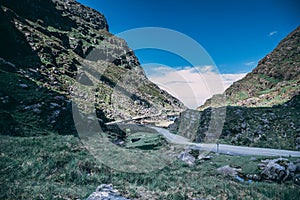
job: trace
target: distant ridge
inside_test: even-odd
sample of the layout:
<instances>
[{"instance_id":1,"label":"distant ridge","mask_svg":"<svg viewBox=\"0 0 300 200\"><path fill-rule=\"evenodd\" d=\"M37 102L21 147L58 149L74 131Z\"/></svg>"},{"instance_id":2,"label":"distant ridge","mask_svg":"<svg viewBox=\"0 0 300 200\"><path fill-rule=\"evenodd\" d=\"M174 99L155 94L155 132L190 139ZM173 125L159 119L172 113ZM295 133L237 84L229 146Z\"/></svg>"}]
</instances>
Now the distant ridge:
<instances>
[{"instance_id":1,"label":"distant ridge","mask_svg":"<svg viewBox=\"0 0 300 200\"><path fill-rule=\"evenodd\" d=\"M226 104L233 106L260 107L268 107L286 102L299 93L300 89L300 26L299 26L280 42L276 48L261 60L259 62L256 68L250 73L240 80L232 84L222 95L226 96ZM209 99L204 104L197 109L202 110L209 107L216 107L220 106L215 99L221 96L221 95L216 95Z\"/></svg>"}]
</instances>

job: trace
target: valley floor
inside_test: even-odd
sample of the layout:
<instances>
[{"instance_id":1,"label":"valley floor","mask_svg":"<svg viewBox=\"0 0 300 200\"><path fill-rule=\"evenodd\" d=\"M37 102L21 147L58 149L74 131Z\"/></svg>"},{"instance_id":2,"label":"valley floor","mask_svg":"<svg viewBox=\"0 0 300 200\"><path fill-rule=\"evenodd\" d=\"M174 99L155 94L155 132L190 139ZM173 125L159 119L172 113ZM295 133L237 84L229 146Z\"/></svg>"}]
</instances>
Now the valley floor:
<instances>
[{"instance_id":1,"label":"valley floor","mask_svg":"<svg viewBox=\"0 0 300 200\"><path fill-rule=\"evenodd\" d=\"M167 166L160 170L142 174L121 172L113 170L96 161L93 157L84 147L79 139L73 136L64 136L53 134L47 136L33 137L20 137L0 136L0 199L86 199L95 189L98 185L111 183L117 189L125 196L131 199L193 199L197 198L214 199L297 199L300 194L299 186L295 185L290 181L281 184L262 182L254 182L250 183L240 182L232 177L222 175L217 172L216 169L225 165L237 166L241 168L244 173L256 173L259 160L267 158L257 156L255 160L248 156L235 156L210 154L211 160L199 160L194 166L190 166L181 161L176 159Z\"/></svg>"}]
</instances>

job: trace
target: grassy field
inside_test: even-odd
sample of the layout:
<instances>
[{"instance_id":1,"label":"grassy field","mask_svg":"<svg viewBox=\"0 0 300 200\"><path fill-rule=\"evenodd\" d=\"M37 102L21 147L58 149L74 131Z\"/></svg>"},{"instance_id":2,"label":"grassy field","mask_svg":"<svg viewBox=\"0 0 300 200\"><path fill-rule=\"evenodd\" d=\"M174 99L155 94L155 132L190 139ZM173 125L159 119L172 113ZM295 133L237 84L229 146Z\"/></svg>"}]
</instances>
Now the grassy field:
<instances>
[{"instance_id":1,"label":"grassy field","mask_svg":"<svg viewBox=\"0 0 300 200\"><path fill-rule=\"evenodd\" d=\"M73 136L64 136L53 134L37 137L22 137L0 136L0 199L83 199L93 192L98 185L111 183L125 196L132 199L192 199L196 198L215 199L297 199L300 194L299 188L290 182L279 184L262 182L244 183L239 182L233 178L216 173L217 168L225 165L240 166L244 173L256 173L258 163L261 158L251 162L250 157L236 157L212 154L212 159L207 161L197 161L197 164L191 167L179 160L174 160L173 163L158 171L142 174L136 174L120 172L111 169L102 164L98 163L93 157L84 147L78 138Z\"/></svg>"}]
</instances>

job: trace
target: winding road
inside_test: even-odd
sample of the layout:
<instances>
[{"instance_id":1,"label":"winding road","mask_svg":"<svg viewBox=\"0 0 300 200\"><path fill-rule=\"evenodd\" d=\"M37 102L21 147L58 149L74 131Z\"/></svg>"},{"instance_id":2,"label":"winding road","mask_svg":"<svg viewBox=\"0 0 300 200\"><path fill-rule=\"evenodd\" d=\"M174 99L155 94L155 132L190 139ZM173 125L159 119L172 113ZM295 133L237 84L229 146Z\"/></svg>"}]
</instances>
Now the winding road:
<instances>
[{"instance_id":1,"label":"winding road","mask_svg":"<svg viewBox=\"0 0 300 200\"><path fill-rule=\"evenodd\" d=\"M170 142L176 144L189 145L193 149L197 149L207 151L211 151L217 153L231 155L247 156L251 155L256 156L274 156L278 157L282 156L283 157L300 157L300 151L281 150L277 149L261 148L252 147L238 146L222 144L217 145L217 144L198 143L194 143L190 142L187 138L177 135L170 133L170 131L166 129L157 127L149 126L150 127L154 129L161 134Z\"/></svg>"}]
</instances>

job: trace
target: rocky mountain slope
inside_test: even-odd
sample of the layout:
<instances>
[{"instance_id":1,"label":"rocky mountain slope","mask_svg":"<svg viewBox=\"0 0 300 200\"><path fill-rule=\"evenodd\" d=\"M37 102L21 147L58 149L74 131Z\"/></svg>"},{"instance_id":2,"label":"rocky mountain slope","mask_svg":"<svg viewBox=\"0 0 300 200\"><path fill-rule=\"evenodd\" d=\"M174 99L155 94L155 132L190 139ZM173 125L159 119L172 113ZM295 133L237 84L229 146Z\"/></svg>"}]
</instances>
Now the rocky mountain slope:
<instances>
[{"instance_id":1,"label":"rocky mountain slope","mask_svg":"<svg viewBox=\"0 0 300 200\"><path fill-rule=\"evenodd\" d=\"M300 100L300 95L296 95L289 101L284 104L271 107L253 107L251 108L235 106L228 106L226 109L226 115L220 136L216 136L220 143L224 143L238 145L270 148L281 149L300 150ZM203 111L189 110L182 112L180 116L170 128L171 130L191 139L191 141L200 142L204 142L206 137L209 135L209 127L211 123L212 112L217 112L218 114L220 108L208 108Z\"/></svg>"},{"instance_id":2,"label":"rocky mountain slope","mask_svg":"<svg viewBox=\"0 0 300 200\"><path fill-rule=\"evenodd\" d=\"M275 49L261 60L259 62L256 68L250 73L240 80L236 82L226 90L224 94L227 100L227 105L235 106L258 107L269 107L273 105L281 104L287 101L300 92L300 26L281 41ZM197 108L201 110L211 106L217 106L211 98L204 105ZM215 95L214 99L219 95Z\"/></svg>"},{"instance_id":3,"label":"rocky mountain slope","mask_svg":"<svg viewBox=\"0 0 300 200\"><path fill-rule=\"evenodd\" d=\"M64 134L74 133L74 126L71 109L71 100L76 101L78 107L86 113L90 112L90 105L95 108L97 116L101 122L106 122L121 119L129 119L135 116L147 116L179 112L185 108L183 104L148 80L136 57L125 41L111 34L105 17L97 11L82 5L73 0L2 0L0 12L0 42L1 46L0 53L0 99L1 133L13 135L33 135L40 134L42 127Z\"/></svg>"},{"instance_id":4,"label":"rocky mountain slope","mask_svg":"<svg viewBox=\"0 0 300 200\"><path fill-rule=\"evenodd\" d=\"M222 112L225 106L217 100L226 97L226 113L223 128L219 138L221 142L231 144L273 148L299 150L300 148L300 107L300 93L300 26L279 43L273 51L260 61L256 68L242 79L236 82L223 93L225 94L216 95L207 101L204 105L199 107L200 111L190 110L181 113L180 117L174 124L170 126L171 130L187 137L194 141L200 142L204 142L206 137L210 134L209 127L212 120L212 113Z\"/></svg>"}]
</instances>

